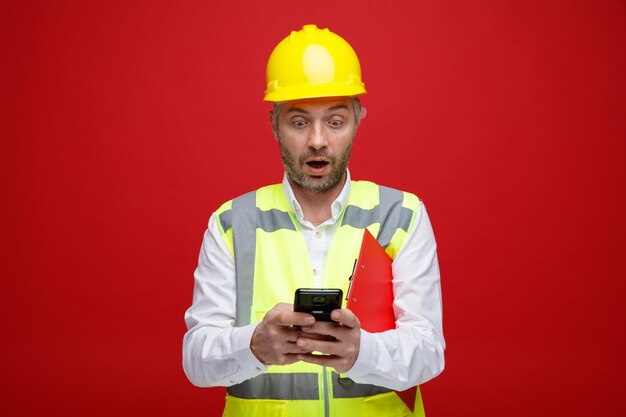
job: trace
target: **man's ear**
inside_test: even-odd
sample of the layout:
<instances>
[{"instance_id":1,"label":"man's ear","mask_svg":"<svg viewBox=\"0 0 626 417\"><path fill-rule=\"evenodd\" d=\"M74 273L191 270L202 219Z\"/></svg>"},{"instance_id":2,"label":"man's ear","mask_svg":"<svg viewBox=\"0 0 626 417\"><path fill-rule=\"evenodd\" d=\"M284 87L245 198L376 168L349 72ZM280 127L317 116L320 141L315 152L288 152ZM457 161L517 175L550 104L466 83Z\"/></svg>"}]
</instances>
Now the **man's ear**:
<instances>
[{"instance_id":1,"label":"man's ear","mask_svg":"<svg viewBox=\"0 0 626 417\"><path fill-rule=\"evenodd\" d=\"M275 140L278 141L278 137L277 126L275 126L274 121L273 112L276 110L271 110L269 113L269 118L272 131L273 135Z\"/></svg>"}]
</instances>

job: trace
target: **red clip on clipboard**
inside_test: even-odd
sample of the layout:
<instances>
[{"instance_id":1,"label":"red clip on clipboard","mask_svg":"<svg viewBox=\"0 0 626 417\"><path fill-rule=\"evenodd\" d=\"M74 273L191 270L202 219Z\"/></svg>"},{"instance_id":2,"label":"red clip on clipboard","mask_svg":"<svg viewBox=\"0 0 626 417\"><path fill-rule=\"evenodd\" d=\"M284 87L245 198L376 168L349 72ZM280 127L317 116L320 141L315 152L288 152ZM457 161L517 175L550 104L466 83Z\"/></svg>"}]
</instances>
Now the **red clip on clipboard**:
<instances>
[{"instance_id":1,"label":"red clip on clipboard","mask_svg":"<svg viewBox=\"0 0 626 417\"><path fill-rule=\"evenodd\" d=\"M361 328L372 333L381 332L395 328L395 316L393 308L392 260L382 247L367 229L365 229L359 256L356 262L348 291L347 306L359 319ZM417 387L413 387L403 391L395 391L413 413L414 410Z\"/></svg>"}]
</instances>

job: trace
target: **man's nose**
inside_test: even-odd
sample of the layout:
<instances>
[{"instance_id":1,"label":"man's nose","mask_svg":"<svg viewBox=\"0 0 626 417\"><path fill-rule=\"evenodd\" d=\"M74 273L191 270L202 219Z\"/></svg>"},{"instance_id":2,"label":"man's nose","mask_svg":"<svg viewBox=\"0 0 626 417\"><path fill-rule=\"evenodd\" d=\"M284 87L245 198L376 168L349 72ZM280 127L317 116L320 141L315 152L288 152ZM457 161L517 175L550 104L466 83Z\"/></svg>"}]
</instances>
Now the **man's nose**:
<instances>
[{"instance_id":1,"label":"man's nose","mask_svg":"<svg viewBox=\"0 0 626 417\"><path fill-rule=\"evenodd\" d=\"M312 124L309 134L309 138L308 142L309 146L315 149L321 149L327 146L327 131L326 133L321 122L316 122Z\"/></svg>"}]
</instances>

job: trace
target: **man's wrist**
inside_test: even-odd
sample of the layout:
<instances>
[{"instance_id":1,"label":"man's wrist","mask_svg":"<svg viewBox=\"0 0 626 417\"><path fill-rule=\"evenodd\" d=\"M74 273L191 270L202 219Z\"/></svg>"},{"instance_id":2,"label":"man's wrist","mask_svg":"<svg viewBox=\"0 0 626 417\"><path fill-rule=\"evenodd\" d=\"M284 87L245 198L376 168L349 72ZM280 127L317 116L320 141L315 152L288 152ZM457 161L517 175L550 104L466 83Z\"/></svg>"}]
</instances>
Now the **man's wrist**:
<instances>
[{"instance_id":1,"label":"man's wrist","mask_svg":"<svg viewBox=\"0 0 626 417\"><path fill-rule=\"evenodd\" d=\"M234 354L238 361L242 369L250 370L254 370L260 373L266 370L267 368L259 358L254 353L251 346L251 341L255 330L258 324L251 324L246 326L235 328L233 332L233 338Z\"/></svg>"},{"instance_id":2,"label":"man's wrist","mask_svg":"<svg viewBox=\"0 0 626 417\"><path fill-rule=\"evenodd\" d=\"M376 363L375 340L375 336L367 331L360 329L361 335L360 339L359 352L356 360L352 367L347 372L341 373L347 377L356 378L367 374L371 372L372 364Z\"/></svg>"}]
</instances>

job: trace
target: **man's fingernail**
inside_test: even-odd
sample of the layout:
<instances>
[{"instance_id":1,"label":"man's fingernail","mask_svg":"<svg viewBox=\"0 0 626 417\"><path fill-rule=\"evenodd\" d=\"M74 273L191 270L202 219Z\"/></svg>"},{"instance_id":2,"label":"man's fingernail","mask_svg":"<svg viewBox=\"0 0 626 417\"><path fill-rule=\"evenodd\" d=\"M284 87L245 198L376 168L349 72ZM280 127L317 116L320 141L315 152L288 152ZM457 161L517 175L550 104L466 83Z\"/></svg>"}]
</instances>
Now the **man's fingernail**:
<instances>
[{"instance_id":1,"label":"man's fingernail","mask_svg":"<svg viewBox=\"0 0 626 417\"><path fill-rule=\"evenodd\" d=\"M305 342L302 340L298 339L297 342L296 341L298 347L305 347Z\"/></svg>"},{"instance_id":2,"label":"man's fingernail","mask_svg":"<svg viewBox=\"0 0 626 417\"><path fill-rule=\"evenodd\" d=\"M305 325L310 325L314 324L315 320L313 317L306 317L305 320Z\"/></svg>"}]
</instances>

